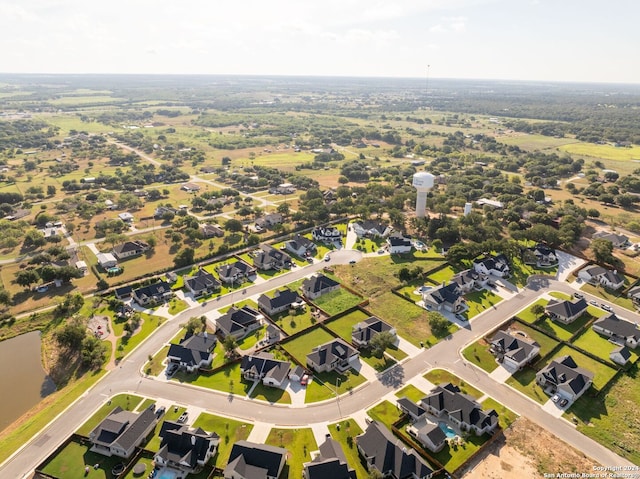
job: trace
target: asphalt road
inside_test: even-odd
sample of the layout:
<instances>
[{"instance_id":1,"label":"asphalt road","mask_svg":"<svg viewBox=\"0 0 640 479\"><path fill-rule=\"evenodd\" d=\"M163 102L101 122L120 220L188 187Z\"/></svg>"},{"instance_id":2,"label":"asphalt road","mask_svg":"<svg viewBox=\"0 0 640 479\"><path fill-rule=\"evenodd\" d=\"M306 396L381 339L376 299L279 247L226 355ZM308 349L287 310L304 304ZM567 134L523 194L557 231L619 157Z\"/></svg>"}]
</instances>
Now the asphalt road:
<instances>
[{"instance_id":1,"label":"asphalt road","mask_svg":"<svg viewBox=\"0 0 640 479\"><path fill-rule=\"evenodd\" d=\"M149 355L156 352L174 335L178 324L185 322L191 317L231 304L245 296L240 291L210 302L199 311L192 309L165 323L121 364L107 375L0 467L0 477L25 477L56 448L58 444L79 427L107 397L120 392L129 392L156 398L162 398L177 404L190 405L203 408L215 414L271 423L278 426L306 426L315 423L339 420L376 403L381 397L435 367L447 369L517 413L527 417L603 465L632 465L625 460L579 432L567 421L553 417L542 410L538 404L516 391L491 379L488 374L461 359L460 350L466 345L487 333L548 290L556 290L571 294L576 291L568 284L549 279L533 278L528 287L511 299L500 303L473 319L467 327L382 375L375 381L369 382L349 394L341 396L339 408L335 400L312 404L299 408L283 405L271 405L214 391L173 383L166 383L141 376L140 369ZM329 264L344 263L360 258L360 253L352 250L333 252L331 262L321 262L294 270L286 275L278 276L266 283L254 285L247 288L247 296L261 293L297 280ZM625 310L623 316L640 322L640 316Z\"/></svg>"}]
</instances>

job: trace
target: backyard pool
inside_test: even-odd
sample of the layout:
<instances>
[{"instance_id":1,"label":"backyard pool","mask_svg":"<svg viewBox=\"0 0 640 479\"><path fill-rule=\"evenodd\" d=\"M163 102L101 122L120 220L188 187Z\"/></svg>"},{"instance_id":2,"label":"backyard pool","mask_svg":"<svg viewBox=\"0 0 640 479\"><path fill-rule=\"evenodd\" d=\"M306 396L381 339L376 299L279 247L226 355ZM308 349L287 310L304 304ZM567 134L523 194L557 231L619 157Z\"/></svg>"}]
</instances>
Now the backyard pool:
<instances>
[{"instance_id":1,"label":"backyard pool","mask_svg":"<svg viewBox=\"0 0 640 479\"><path fill-rule=\"evenodd\" d=\"M447 438L452 438L458 435L457 434L451 427L450 427L444 422L439 422L439 426L442 431L443 431Z\"/></svg>"},{"instance_id":2,"label":"backyard pool","mask_svg":"<svg viewBox=\"0 0 640 479\"><path fill-rule=\"evenodd\" d=\"M175 479L176 477L176 472L170 469L163 469L157 477L157 479Z\"/></svg>"}]
</instances>

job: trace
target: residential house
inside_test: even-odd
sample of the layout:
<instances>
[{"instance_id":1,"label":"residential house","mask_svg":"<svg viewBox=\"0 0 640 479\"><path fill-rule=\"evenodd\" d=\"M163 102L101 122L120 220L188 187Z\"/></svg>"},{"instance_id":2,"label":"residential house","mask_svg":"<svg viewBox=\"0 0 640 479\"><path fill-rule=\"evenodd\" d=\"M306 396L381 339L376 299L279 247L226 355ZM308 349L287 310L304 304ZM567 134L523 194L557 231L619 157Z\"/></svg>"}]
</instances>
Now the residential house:
<instances>
[{"instance_id":1,"label":"residential house","mask_svg":"<svg viewBox=\"0 0 640 479\"><path fill-rule=\"evenodd\" d=\"M234 442L227 465L224 470L223 474L225 479L278 479L284 467L286 459L287 453L286 449L268 445L249 442L244 440Z\"/></svg>"},{"instance_id":2,"label":"residential house","mask_svg":"<svg viewBox=\"0 0 640 479\"><path fill-rule=\"evenodd\" d=\"M611 270L597 265L593 265L582 269L578 273L578 277L583 280L592 284L599 284L609 289L616 290L622 287L624 283L624 277L617 272L617 270Z\"/></svg>"},{"instance_id":3,"label":"residential house","mask_svg":"<svg viewBox=\"0 0 640 479\"><path fill-rule=\"evenodd\" d=\"M433 452L438 452L443 449L447 442L447 436L439 425L439 424L429 420L424 416L417 421L407 426L406 429L407 433L416 439L426 448Z\"/></svg>"},{"instance_id":4,"label":"residential house","mask_svg":"<svg viewBox=\"0 0 640 479\"><path fill-rule=\"evenodd\" d=\"M268 343L269 342L279 341L281 336L281 330L276 326L272 323L268 324L265 333L265 339Z\"/></svg>"},{"instance_id":5,"label":"residential house","mask_svg":"<svg viewBox=\"0 0 640 479\"><path fill-rule=\"evenodd\" d=\"M313 256L317 252L317 247L314 242L303 236L297 233L292 239L285 242L285 246L286 250L300 257Z\"/></svg>"},{"instance_id":6,"label":"residential house","mask_svg":"<svg viewBox=\"0 0 640 479\"><path fill-rule=\"evenodd\" d=\"M219 266L216 269L220 279L223 283L230 284L242 283L248 280L252 276L256 274L256 268L253 267L241 260L238 260L232 263Z\"/></svg>"},{"instance_id":7,"label":"residential house","mask_svg":"<svg viewBox=\"0 0 640 479\"><path fill-rule=\"evenodd\" d=\"M277 224L281 224L283 222L283 218L282 214L278 213L271 213L259 218L255 220L255 227L257 231L261 231L272 227Z\"/></svg>"},{"instance_id":8,"label":"residential house","mask_svg":"<svg viewBox=\"0 0 640 479\"><path fill-rule=\"evenodd\" d=\"M486 411L482 410L481 406L471 397L461 392L459 388L451 383L447 383L438 386L425 397L421 401L421 406L430 413L438 417L446 418L462 430L473 431L478 435L491 432L498 426L498 414L492 409Z\"/></svg>"},{"instance_id":9,"label":"residential house","mask_svg":"<svg viewBox=\"0 0 640 479\"><path fill-rule=\"evenodd\" d=\"M110 457L115 455L126 459L130 458L134 452L135 448L141 444L155 427L157 423L157 417L155 413L155 406L153 404L140 413L125 411L119 406L113 409L106 418L99 423L89 434L89 439L92 445L90 451Z\"/></svg>"},{"instance_id":10,"label":"residential house","mask_svg":"<svg viewBox=\"0 0 640 479\"><path fill-rule=\"evenodd\" d=\"M592 235L592 239L602 239L611 242L615 248L623 249L628 248L631 244L628 237L625 235L620 235L615 233L604 231L598 231Z\"/></svg>"},{"instance_id":11,"label":"residential house","mask_svg":"<svg viewBox=\"0 0 640 479\"><path fill-rule=\"evenodd\" d=\"M509 263L505 255L501 254L495 256L491 256L478 260L474 260L473 265L474 269L480 274L497 276L503 278L508 278L510 274L510 268Z\"/></svg>"},{"instance_id":12,"label":"residential house","mask_svg":"<svg viewBox=\"0 0 640 479\"><path fill-rule=\"evenodd\" d=\"M258 305L260 309L264 311L270 316L276 315L291 308L299 309L304 307L304 303L297 293L286 288L281 290L276 290L273 297L269 298L266 294L262 294L258 299Z\"/></svg>"},{"instance_id":13,"label":"residential house","mask_svg":"<svg viewBox=\"0 0 640 479\"><path fill-rule=\"evenodd\" d=\"M366 221L361 221L353 222L351 226L356 234L359 238L366 237L386 237L390 235L392 231L392 227L383 224L372 220L368 220Z\"/></svg>"},{"instance_id":14,"label":"residential house","mask_svg":"<svg viewBox=\"0 0 640 479\"><path fill-rule=\"evenodd\" d=\"M127 212L123 212L123 213L118 214L118 218L124 222L127 223L131 223L134 219L133 215L131 213Z\"/></svg>"},{"instance_id":15,"label":"residential house","mask_svg":"<svg viewBox=\"0 0 640 479\"><path fill-rule=\"evenodd\" d=\"M158 206L154 211L153 217L156 219L164 219L165 214L167 214L174 215L171 218L177 214L177 210L174 208L167 206Z\"/></svg>"},{"instance_id":16,"label":"residential house","mask_svg":"<svg viewBox=\"0 0 640 479\"><path fill-rule=\"evenodd\" d=\"M239 309L233 305L228 312L216 319L217 330L225 337L231 335L237 339L241 339L251 332L261 327L263 317L258 311L248 306L244 306Z\"/></svg>"},{"instance_id":17,"label":"residential house","mask_svg":"<svg viewBox=\"0 0 640 479\"><path fill-rule=\"evenodd\" d=\"M558 264L558 258L555 250L542 243L538 243L536 246L524 249L522 255L524 264L532 264L541 267L550 267Z\"/></svg>"},{"instance_id":18,"label":"residential house","mask_svg":"<svg viewBox=\"0 0 640 479\"><path fill-rule=\"evenodd\" d=\"M408 415L412 423L419 420L424 417L427 411L418 404L407 398L403 396L397 400L397 406L403 413Z\"/></svg>"},{"instance_id":19,"label":"residential house","mask_svg":"<svg viewBox=\"0 0 640 479\"><path fill-rule=\"evenodd\" d=\"M311 452L312 460L303 464L303 479L357 479L355 470L350 467L348 463L345 455L339 443L327 435L325 441L320 445L318 451Z\"/></svg>"},{"instance_id":20,"label":"residential house","mask_svg":"<svg viewBox=\"0 0 640 479\"><path fill-rule=\"evenodd\" d=\"M551 394L555 394L569 401L573 401L579 398L592 385L594 374L588 370L578 367L574 360L570 355L566 355L553 360L536 374L536 382L547 391Z\"/></svg>"},{"instance_id":21,"label":"residential house","mask_svg":"<svg viewBox=\"0 0 640 479\"><path fill-rule=\"evenodd\" d=\"M98 253L96 256L99 265L104 269L112 268L117 266L117 261L114 255L110 253Z\"/></svg>"},{"instance_id":22,"label":"residential house","mask_svg":"<svg viewBox=\"0 0 640 479\"><path fill-rule=\"evenodd\" d=\"M469 269L456 274L452 277L451 282L457 284L463 294L465 294L475 289L482 289L486 284L489 276L478 273L475 269Z\"/></svg>"},{"instance_id":23,"label":"residential house","mask_svg":"<svg viewBox=\"0 0 640 479\"><path fill-rule=\"evenodd\" d=\"M428 290L423 291L422 296L424 304L427 309L433 309L439 311L444 310L456 313L463 311L465 308L463 293L461 289L457 283L453 282L452 283Z\"/></svg>"},{"instance_id":24,"label":"residential house","mask_svg":"<svg viewBox=\"0 0 640 479\"><path fill-rule=\"evenodd\" d=\"M80 260L75 263L75 268L77 269L85 275L88 273L88 266L85 261Z\"/></svg>"},{"instance_id":25,"label":"residential house","mask_svg":"<svg viewBox=\"0 0 640 479\"><path fill-rule=\"evenodd\" d=\"M337 228L333 227L317 227L312 230L312 237L314 241L319 241L325 243L331 244L336 243L340 243L342 238L342 233Z\"/></svg>"},{"instance_id":26,"label":"residential house","mask_svg":"<svg viewBox=\"0 0 640 479\"><path fill-rule=\"evenodd\" d=\"M591 327L596 332L609 338L618 343L623 343L627 346L635 349L640 342L640 330L637 324L627 320L619 318L613 313L596 320Z\"/></svg>"},{"instance_id":27,"label":"residential house","mask_svg":"<svg viewBox=\"0 0 640 479\"><path fill-rule=\"evenodd\" d=\"M141 255L150 249L150 246L145 242L137 240L132 241L127 241L123 243L117 245L113 248L112 252L115 257L120 260Z\"/></svg>"},{"instance_id":28,"label":"residential house","mask_svg":"<svg viewBox=\"0 0 640 479\"><path fill-rule=\"evenodd\" d=\"M256 268L263 270L279 270L291 267L292 260L290 256L283 251L274 248L270 245L266 244L262 244L259 250L256 251L253 256L253 263Z\"/></svg>"},{"instance_id":29,"label":"residential house","mask_svg":"<svg viewBox=\"0 0 640 479\"><path fill-rule=\"evenodd\" d=\"M504 206L504 204L498 200L494 200L485 198L481 198L476 201L476 205L483 206L488 206L497 209L502 209Z\"/></svg>"},{"instance_id":30,"label":"residential house","mask_svg":"<svg viewBox=\"0 0 640 479\"><path fill-rule=\"evenodd\" d=\"M200 428L191 429L186 425L172 421L164 421L159 432L161 443L158 451L154 456L155 465L172 469L177 474L170 476L179 479L184 479L188 474L197 473L205 466L211 457L215 456L220 440L220 436L214 432L208 433Z\"/></svg>"},{"instance_id":31,"label":"residential house","mask_svg":"<svg viewBox=\"0 0 640 479\"><path fill-rule=\"evenodd\" d=\"M262 381L263 385L275 387L283 388L291 367L289 361L284 361L276 360L272 353L264 352L259 352L252 355L243 356L240 368L243 378L250 381Z\"/></svg>"},{"instance_id":32,"label":"residential house","mask_svg":"<svg viewBox=\"0 0 640 479\"><path fill-rule=\"evenodd\" d=\"M501 364L511 371L515 371L520 369L533 360L540 353L540 345L535 341L527 337L522 336L517 333L513 334L500 330L493 337L490 344L490 351L496 358L497 362Z\"/></svg>"},{"instance_id":33,"label":"residential house","mask_svg":"<svg viewBox=\"0 0 640 479\"><path fill-rule=\"evenodd\" d=\"M43 235L45 239L51 239L55 237L64 237L66 234L66 230L63 224L58 225L48 222L44 228L38 229Z\"/></svg>"},{"instance_id":34,"label":"residential house","mask_svg":"<svg viewBox=\"0 0 640 479\"><path fill-rule=\"evenodd\" d=\"M319 273L304 280L302 284L302 292L305 297L311 300L315 299L323 295L336 290L340 289L340 283L327 276Z\"/></svg>"},{"instance_id":35,"label":"residential house","mask_svg":"<svg viewBox=\"0 0 640 479\"><path fill-rule=\"evenodd\" d=\"M551 299L545 307L545 311L550 317L553 320L559 321L563 323L568 324L572 322L583 314L587 309L588 305L586 300L582 298L575 301Z\"/></svg>"},{"instance_id":36,"label":"residential house","mask_svg":"<svg viewBox=\"0 0 640 479\"><path fill-rule=\"evenodd\" d=\"M393 336L397 341L397 334L395 329L389 324L377 317L372 316L354 325L352 329L352 343L359 348L365 348L369 346L371 340L378 334L382 332L387 332Z\"/></svg>"},{"instance_id":37,"label":"residential house","mask_svg":"<svg viewBox=\"0 0 640 479\"><path fill-rule=\"evenodd\" d=\"M129 285L127 286L120 287L115 289L115 295L117 299L124 300L129 298L132 296L133 290L132 286Z\"/></svg>"},{"instance_id":38,"label":"residential house","mask_svg":"<svg viewBox=\"0 0 640 479\"><path fill-rule=\"evenodd\" d=\"M216 237L224 237L224 230L217 225L207 224L200 224L199 228L202 234L205 239Z\"/></svg>"},{"instance_id":39,"label":"residential house","mask_svg":"<svg viewBox=\"0 0 640 479\"><path fill-rule=\"evenodd\" d=\"M210 335L206 332L191 335L185 338L178 344L171 344L167 356L169 364L176 364L180 367L185 369L189 372L193 372L203 368L207 368L211 366L213 358L213 353L217 340L216 335Z\"/></svg>"},{"instance_id":40,"label":"residential house","mask_svg":"<svg viewBox=\"0 0 640 479\"><path fill-rule=\"evenodd\" d=\"M434 472L427 462L412 449L408 448L400 441L383 425L376 421L371 421L364 433L356 437L357 446L359 454L366 464L369 471L376 470L386 478L399 479L429 479L433 476Z\"/></svg>"},{"instance_id":41,"label":"residential house","mask_svg":"<svg viewBox=\"0 0 640 479\"><path fill-rule=\"evenodd\" d=\"M160 280L159 282L143 287L137 289L133 291L133 298L140 306L148 306L162 303L173 297L174 294L169 283Z\"/></svg>"},{"instance_id":42,"label":"residential house","mask_svg":"<svg viewBox=\"0 0 640 479\"><path fill-rule=\"evenodd\" d=\"M313 348L311 352L306 356L306 360L308 367L319 373L337 370L343 372L350 368L352 363L357 360L359 354L357 350L352 347L343 340L338 338Z\"/></svg>"},{"instance_id":43,"label":"residential house","mask_svg":"<svg viewBox=\"0 0 640 479\"><path fill-rule=\"evenodd\" d=\"M630 290L627 293L627 297L631 300L636 307L636 308L640 308L640 285L628 289Z\"/></svg>"},{"instance_id":44,"label":"residential house","mask_svg":"<svg viewBox=\"0 0 640 479\"><path fill-rule=\"evenodd\" d=\"M189 192L195 192L200 191L201 187L197 183L189 182L187 183L186 183L181 186L181 190L183 190Z\"/></svg>"},{"instance_id":45,"label":"residential house","mask_svg":"<svg viewBox=\"0 0 640 479\"><path fill-rule=\"evenodd\" d=\"M407 253L411 252L412 248L412 243L410 238L400 235L395 234L390 236L386 239L386 243L390 254L400 254Z\"/></svg>"},{"instance_id":46,"label":"residential house","mask_svg":"<svg viewBox=\"0 0 640 479\"><path fill-rule=\"evenodd\" d=\"M221 282L212 274L201 268L199 268L197 273L192 276L184 276L184 285L192 294L196 298L213 293L221 289Z\"/></svg>"},{"instance_id":47,"label":"residential house","mask_svg":"<svg viewBox=\"0 0 640 479\"><path fill-rule=\"evenodd\" d=\"M631 351L627 347L623 345L615 348L610 354L609 356L612 361L622 366L626 365L631 358Z\"/></svg>"}]
</instances>

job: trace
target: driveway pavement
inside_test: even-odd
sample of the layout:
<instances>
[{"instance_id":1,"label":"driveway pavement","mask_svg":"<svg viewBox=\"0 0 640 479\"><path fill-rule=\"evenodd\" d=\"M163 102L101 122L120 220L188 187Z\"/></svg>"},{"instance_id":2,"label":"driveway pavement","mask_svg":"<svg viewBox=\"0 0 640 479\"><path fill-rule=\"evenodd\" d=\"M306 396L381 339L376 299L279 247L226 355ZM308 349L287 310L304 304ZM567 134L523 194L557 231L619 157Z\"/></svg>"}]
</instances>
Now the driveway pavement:
<instances>
[{"instance_id":1,"label":"driveway pavement","mask_svg":"<svg viewBox=\"0 0 640 479\"><path fill-rule=\"evenodd\" d=\"M569 277L572 271L573 271L587 263L586 261L582 259L564 252L558 251L556 252L559 263L558 266L558 271L556 275L556 279L560 281L566 281Z\"/></svg>"},{"instance_id":2,"label":"driveway pavement","mask_svg":"<svg viewBox=\"0 0 640 479\"><path fill-rule=\"evenodd\" d=\"M513 373L501 365L499 365L496 369L489 374L490 378L498 383L504 383Z\"/></svg>"}]
</instances>

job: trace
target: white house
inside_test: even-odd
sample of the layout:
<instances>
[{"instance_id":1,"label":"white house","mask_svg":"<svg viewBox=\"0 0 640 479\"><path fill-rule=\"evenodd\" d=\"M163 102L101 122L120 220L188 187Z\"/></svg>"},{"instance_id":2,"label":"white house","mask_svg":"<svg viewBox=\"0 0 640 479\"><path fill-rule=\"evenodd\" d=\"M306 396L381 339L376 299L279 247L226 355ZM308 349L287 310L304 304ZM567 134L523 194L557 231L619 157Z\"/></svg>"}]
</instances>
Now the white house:
<instances>
[{"instance_id":1,"label":"white house","mask_svg":"<svg viewBox=\"0 0 640 479\"><path fill-rule=\"evenodd\" d=\"M592 385L594 374L588 370L578 367L574 360L570 355L566 355L553 360L536 374L536 382L550 394L555 394L571 402L579 398Z\"/></svg>"},{"instance_id":2,"label":"white house","mask_svg":"<svg viewBox=\"0 0 640 479\"><path fill-rule=\"evenodd\" d=\"M622 287L624 283L624 277L617 272L617 270L611 270L597 265L593 265L582 269L578 273L578 277L583 280L592 284L599 284L609 289L616 290Z\"/></svg>"},{"instance_id":3,"label":"white house","mask_svg":"<svg viewBox=\"0 0 640 479\"><path fill-rule=\"evenodd\" d=\"M109 253L97 253L96 257L100 266L104 269L112 268L117 265L117 261L113 254Z\"/></svg>"},{"instance_id":4,"label":"white house","mask_svg":"<svg viewBox=\"0 0 640 479\"><path fill-rule=\"evenodd\" d=\"M500 330L494 336L491 341L490 352L496 357L496 361L504 366L509 370L514 371L519 370L534 359L540 353L540 345L533 340L519 335L510 334L504 331Z\"/></svg>"},{"instance_id":5,"label":"white house","mask_svg":"<svg viewBox=\"0 0 640 479\"><path fill-rule=\"evenodd\" d=\"M333 227L318 227L313 229L312 233L312 237L315 241L319 241L325 243L337 243L341 242L342 234L337 228Z\"/></svg>"},{"instance_id":6,"label":"white house","mask_svg":"<svg viewBox=\"0 0 640 479\"><path fill-rule=\"evenodd\" d=\"M598 333L607 337L619 343L623 343L627 346L635 349L640 342L640 330L637 324L617 317L616 315L612 313L595 321L592 326L592 329Z\"/></svg>"},{"instance_id":7,"label":"white house","mask_svg":"<svg viewBox=\"0 0 640 479\"><path fill-rule=\"evenodd\" d=\"M491 256L478 260L474 260L473 265L474 269L480 274L497 276L503 278L509 277L510 273L510 267L506 256L500 254L496 256Z\"/></svg>"},{"instance_id":8,"label":"white house","mask_svg":"<svg viewBox=\"0 0 640 479\"><path fill-rule=\"evenodd\" d=\"M411 252L412 248L412 244L411 239L400 235L392 235L387 238L386 242L388 250L391 254L400 254L407 253Z\"/></svg>"}]
</instances>

